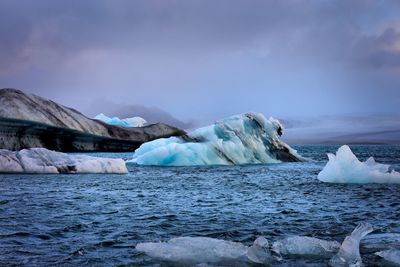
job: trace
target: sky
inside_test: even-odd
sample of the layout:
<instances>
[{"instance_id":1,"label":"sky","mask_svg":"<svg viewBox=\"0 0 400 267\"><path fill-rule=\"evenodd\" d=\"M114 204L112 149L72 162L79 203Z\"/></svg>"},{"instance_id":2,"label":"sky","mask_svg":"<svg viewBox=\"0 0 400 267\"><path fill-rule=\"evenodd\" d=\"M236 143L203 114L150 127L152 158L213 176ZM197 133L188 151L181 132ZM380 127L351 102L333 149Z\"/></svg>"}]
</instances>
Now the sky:
<instances>
[{"instance_id":1,"label":"sky","mask_svg":"<svg viewBox=\"0 0 400 267\"><path fill-rule=\"evenodd\" d=\"M400 1L378 0L347 1L319 0L180 0L117 0L113 1L95 0L34 0L0 0L0 88L11 87L46 97L89 114L101 111L104 100L120 105L137 104L166 110L178 118L199 120L214 119L248 111L255 111L281 118L292 118L331 115L369 116L383 114L400 115Z\"/></svg>"}]
</instances>

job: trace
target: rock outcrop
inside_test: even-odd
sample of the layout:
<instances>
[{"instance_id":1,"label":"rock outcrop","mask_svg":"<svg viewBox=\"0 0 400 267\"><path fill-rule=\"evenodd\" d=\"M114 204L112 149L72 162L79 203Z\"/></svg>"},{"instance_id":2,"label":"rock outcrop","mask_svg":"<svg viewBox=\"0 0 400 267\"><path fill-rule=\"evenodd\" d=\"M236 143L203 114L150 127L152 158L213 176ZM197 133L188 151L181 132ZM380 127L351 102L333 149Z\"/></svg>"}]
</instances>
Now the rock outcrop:
<instances>
[{"instance_id":1,"label":"rock outcrop","mask_svg":"<svg viewBox=\"0 0 400 267\"><path fill-rule=\"evenodd\" d=\"M25 93L19 90L13 89L0 89L0 148L12 150L17 150L34 147L41 147L59 151L133 151L143 143L163 137L178 136L185 134L185 132L181 130L162 123L152 124L144 127L124 128L116 126L108 125L101 121L90 119L74 109L63 106L53 101L34 95Z\"/></svg>"}]
</instances>

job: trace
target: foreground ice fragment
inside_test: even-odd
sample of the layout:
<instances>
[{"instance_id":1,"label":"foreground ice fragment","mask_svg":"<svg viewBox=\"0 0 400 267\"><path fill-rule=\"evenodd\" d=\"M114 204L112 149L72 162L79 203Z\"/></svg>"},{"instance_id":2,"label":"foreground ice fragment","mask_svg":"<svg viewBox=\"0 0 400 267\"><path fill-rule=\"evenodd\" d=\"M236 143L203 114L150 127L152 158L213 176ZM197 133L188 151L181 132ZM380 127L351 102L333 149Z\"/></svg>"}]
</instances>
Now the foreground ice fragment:
<instances>
[{"instance_id":1,"label":"foreground ice fragment","mask_svg":"<svg viewBox=\"0 0 400 267\"><path fill-rule=\"evenodd\" d=\"M167 242L149 243L140 243L135 247L139 251L144 252L151 257L162 260L186 264L208 263L245 261L246 257L247 247L240 243L204 237L180 237L172 239Z\"/></svg>"},{"instance_id":2,"label":"foreground ice fragment","mask_svg":"<svg viewBox=\"0 0 400 267\"><path fill-rule=\"evenodd\" d=\"M333 256L329 262L329 266L340 267L350 267L350 266L354 267L363 266L361 257L359 249L360 244L360 240L373 230L372 226L368 223L363 222L358 225L351 234L350 236L347 236L341 245L338 253L334 256Z\"/></svg>"},{"instance_id":3,"label":"foreground ice fragment","mask_svg":"<svg viewBox=\"0 0 400 267\"><path fill-rule=\"evenodd\" d=\"M147 122L146 120L140 117L136 117L121 119L117 117L114 117L110 118L102 113L95 116L94 119L102 121L110 125L114 125L124 127L143 127Z\"/></svg>"},{"instance_id":4,"label":"foreground ice fragment","mask_svg":"<svg viewBox=\"0 0 400 267\"><path fill-rule=\"evenodd\" d=\"M201 165L227 165L244 164L273 163L291 161L301 161L301 157L291 148L280 140L283 129L282 125L276 120L272 118L267 119L261 114L249 113L234 116L218 121L214 124L206 127L200 128L182 137L173 137L166 139L158 139L144 144L135 151L133 158L130 162L136 163L142 165L188 166Z\"/></svg>"},{"instance_id":5,"label":"foreground ice fragment","mask_svg":"<svg viewBox=\"0 0 400 267\"><path fill-rule=\"evenodd\" d=\"M53 151L43 148L32 148L14 152L0 148L0 172L7 173L118 173L120 174L127 173L127 169L125 163L122 159L113 159L93 157L79 154L69 154Z\"/></svg>"},{"instance_id":6,"label":"foreground ice fragment","mask_svg":"<svg viewBox=\"0 0 400 267\"><path fill-rule=\"evenodd\" d=\"M383 258L390 266L400 266L400 250L392 249L389 250L381 251L375 253L375 255L376 255Z\"/></svg>"},{"instance_id":7,"label":"foreground ice fragment","mask_svg":"<svg viewBox=\"0 0 400 267\"><path fill-rule=\"evenodd\" d=\"M148 243L140 243L135 247L138 251L146 253L150 257L161 260L173 262L182 265L207 264L237 265L241 263L247 263L251 262L255 263L266 264L275 260L268 251L268 242L265 238L261 237L258 238L250 248L241 243L205 237L179 237L170 239L168 242Z\"/></svg>"},{"instance_id":8,"label":"foreground ice fragment","mask_svg":"<svg viewBox=\"0 0 400 267\"><path fill-rule=\"evenodd\" d=\"M389 165L381 164L375 162L374 158L370 157L366 162L359 161L348 146L344 145L338 149L336 155L332 154L328 154L329 161L323 169L318 175L318 179L324 182L335 183L400 183L400 173L393 170L389 173Z\"/></svg>"},{"instance_id":9,"label":"foreground ice fragment","mask_svg":"<svg viewBox=\"0 0 400 267\"><path fill-rule=\"evenodd\" d=\"M293 256L309 256L313 257L315 256L322 257L331 256L338 251L340 247L340 243L336 241L328 241L316 238L305 236L291 236L274 242L272 246L272 250L279 254Z\"/></svg>"},{"instance_id":10,"label":"foreground ice fragment","mask_svg":"<svg viewBox=\"0 0 400 267\"><path fill-rule=\"evenodd\" d=\"M362 239L360 246L362 252L370 253L382 250L395 249L400 249L400 233L381 233L377 234L371 234Z\"/></svg>"},{"instance_id":11,"label":"foreground ice fragment","mask_svg":"<svg viewBox=\"0 0 400 267\"><path fill-rule=\"evenodd\" d=\"M249 247L246 254L249 261L253 263L264 264L269 264L275 261L280 260L281 260L281 257L278 252L279 256L275 255L274 256L271 254L268 240L264 237L260 236L254 241L253 245Z\"/></svg>"}]
</instances>

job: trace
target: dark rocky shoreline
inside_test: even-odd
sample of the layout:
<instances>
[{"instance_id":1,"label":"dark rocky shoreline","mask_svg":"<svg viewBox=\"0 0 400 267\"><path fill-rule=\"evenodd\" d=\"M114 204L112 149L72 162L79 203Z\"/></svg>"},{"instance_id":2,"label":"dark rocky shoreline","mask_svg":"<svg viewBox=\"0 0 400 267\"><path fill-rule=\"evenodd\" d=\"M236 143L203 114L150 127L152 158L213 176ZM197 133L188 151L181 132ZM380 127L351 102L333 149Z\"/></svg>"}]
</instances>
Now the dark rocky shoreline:
<instances>
[{"instance_id":1,"label":"dark rocky shoreline","mask_svg":"<svg viewBox=\"0 0 400 267\"><path fill-rule=\"evenodd\" d=\"M140 146L143 142L142 140L124 140L90 134L71 129L52 126L41 123L31 121L5 118L0 118L0 148L11 150L18 150L26 148L41 147L56 151L73 152L83 151L122 152L126 152L133 151ZM144 133L144 138L150 141L157 138L168 137L172 135L180 135L180 131L172 132L165 133L165 136L160 135L154 136ZM160 125L154 124L145 127L148 133L151 129L160 127Z\"/></svg>"}]
</instances>

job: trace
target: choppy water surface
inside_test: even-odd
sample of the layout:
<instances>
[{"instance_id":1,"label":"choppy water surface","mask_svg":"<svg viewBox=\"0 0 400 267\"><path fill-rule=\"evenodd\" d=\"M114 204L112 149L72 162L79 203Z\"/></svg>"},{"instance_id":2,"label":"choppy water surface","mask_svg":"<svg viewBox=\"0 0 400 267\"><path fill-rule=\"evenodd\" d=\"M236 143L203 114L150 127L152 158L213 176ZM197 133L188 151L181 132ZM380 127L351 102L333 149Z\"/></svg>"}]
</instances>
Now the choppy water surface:
<instances>
[{"instance_id":1,"label":"choppy water surface","mask_svg":"<svg viewBox=\"0 0 400 267\"><path fill-rule=\"evenodd\" d=\"M118 265L147 266L168 265L150 258L136 251L135 247L138 242L157 241L180 236L205 236L242 242L249 246L257 236L263 235L272 240L288 235L306 235L340 241L361 221L368 221L380 232L400 232L400 185L343 185L325 184L317 180L317 175L327 161L325 153L337 151L338 146L294 146L302 155L313 159L313 162L250 166L169 168L129 166L129 175L0 175L0 265L75 265L99 265L103 266ZM395 164L400 162L400 146L363 146L350 146L357 156L364 160L371 155L375 156L377 162ZM288 259L282 265L298 266L307 265L319 266L326 264L325 260L304 260ZM366 264L373 265L375 260L372 255L362 255ZM105 154L109 156L129 158L130 154Z\"/></svg>"}]
</instances>

